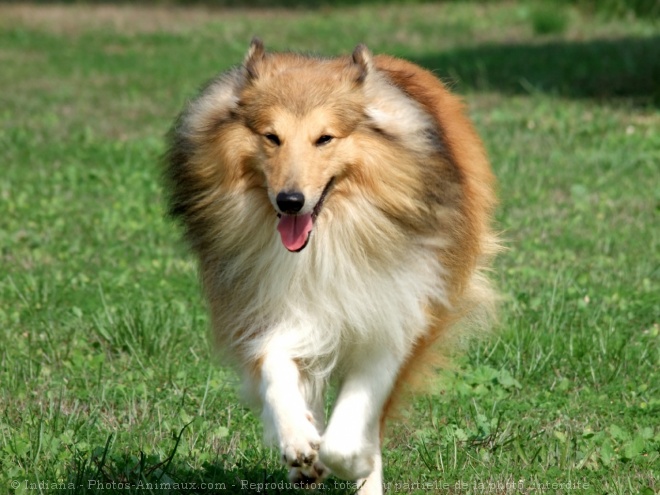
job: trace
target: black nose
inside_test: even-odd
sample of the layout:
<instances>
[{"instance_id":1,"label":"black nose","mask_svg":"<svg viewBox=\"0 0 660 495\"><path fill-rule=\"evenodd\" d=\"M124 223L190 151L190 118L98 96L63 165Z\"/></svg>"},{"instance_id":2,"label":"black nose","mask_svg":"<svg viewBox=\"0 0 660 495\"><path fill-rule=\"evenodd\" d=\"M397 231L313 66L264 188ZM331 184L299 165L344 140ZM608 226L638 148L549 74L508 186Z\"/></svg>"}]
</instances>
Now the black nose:
<instances>
[{"instance_id":1,"label":"black nose","mask_svg":"<svg viewBox=\"0 0 660 495\"><path fill-rule=\"evenodd\" d=\"M303 194L299 192L285 192L283 191L278 194L276 198L276 202L278 206L283 213L290 214L294 214L299 212L303 207L305 199Z\"/></svg>"}]
</instances>

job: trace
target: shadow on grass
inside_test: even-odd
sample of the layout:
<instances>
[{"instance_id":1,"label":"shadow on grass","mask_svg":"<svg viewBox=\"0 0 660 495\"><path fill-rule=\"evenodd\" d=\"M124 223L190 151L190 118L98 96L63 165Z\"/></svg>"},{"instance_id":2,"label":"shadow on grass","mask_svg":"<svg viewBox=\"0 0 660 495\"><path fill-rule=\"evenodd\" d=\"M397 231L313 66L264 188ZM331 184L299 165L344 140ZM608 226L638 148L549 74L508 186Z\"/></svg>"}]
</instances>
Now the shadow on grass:
<instances>
[{"instance_id":1,"label":"shadow on grass","mask_svg":"<svg viewBox=\"0 0 660 495\"><path fill-rule=\"evenodd\" d=\"M191 469L186 462L179 459L162 459L139 452L137 456L123 453L106 457L93 455L79 460L72 468L69 480L61 486L62 493L81 495L115 495L119 494L140 495L147 493L161 493L194 495L211 495L219 493L241 493L247 495L262 493L297 493L288 483L284 468L271 473L265 466L243 465L240 457L232 462L226 459L232 466L230 470L225 467L225 459L218 459L217 463L207 462L199 469Z\"/></svg>"},{"instance_id":2,"label":"shadow on grass","mask_svg":"<svg viewBox=\"0 0 660 495\"><path fill-rule=\"evenodd\" d=\"M578 98L592 98L600 100L615 98L632 98L636 103L660 105L660 36L594 40L583 42L555 41L536 44L497 44L457 49L452 51L415 58L416 62L434 71L444 79L458 84L458 89L467 88L483 91L496 91L506 94L527 94L537 92L548 92L560 96Z\"/></svg>"},{"instance_id":3,"label":"shadow on grass","mask_svg":"<svg viewBox=\"0 0 660 495\"><path fill-rule=\"evenodd\" d=\"M111 473L83 469L81 473L77 473L72 480L58 487L64 494L87 495L116 495L120 494L139 495L146 493L157 493L183 495L215 495L221 493L249 495L267 494L288 494L306 495L311 492L299 483L294 484L288 480L285 468L281 467L271 472L265 467L235 465L230 471L219 464L206 463L201 469L192 470L180 462L172 463L165 472L160 469L160 463L152 466L146 465L142 466L134 459L130 459L132 466L129 470L121 469ZM329 495L354 495L356 491L354 483L329 478L310 487Z\"/></svg>"},{"instance_id":4,"label":"shadow on grass","mask_svg":"<svg viewBox=\"0 0 660 495\"><path fill-rule=\"evenodd\" d=\"M140 451L132 454L112 447L113 434L109 435L104 447L97 447L90 453L78 455L70 466L69 479L55 487L61 495L115 495L119 494L140 495L147 493L161 493L187 495L211 495L221 493L240 493L244 495L269 493L274 494L306 494L310 493L299 483L288 482L286 468L276 463L274 468L271 456L263 451L262 459L250 460L234 452L216 452L215 460L202 463L201 467L193 468L177 453L181 438L190 423L181 429L168 456L164 458ZM353 494L357 491L355 483L345 483L331 478L309 488L315 488L329 495L342 495Z\"/></svg>"}]
</instances>

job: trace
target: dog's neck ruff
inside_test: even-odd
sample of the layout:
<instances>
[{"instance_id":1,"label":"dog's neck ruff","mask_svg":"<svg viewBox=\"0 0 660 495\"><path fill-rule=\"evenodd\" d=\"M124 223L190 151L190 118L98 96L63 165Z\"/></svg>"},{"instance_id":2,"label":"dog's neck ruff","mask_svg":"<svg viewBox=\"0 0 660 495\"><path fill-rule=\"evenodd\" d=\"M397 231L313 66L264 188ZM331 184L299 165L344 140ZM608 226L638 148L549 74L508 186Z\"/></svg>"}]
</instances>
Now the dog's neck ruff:
<instances>
[{"instance_id":1,"label":"dog's neck ruff","mask_svg":"<svg viewBox=\"0 0 660 495\"><path fill-rule=\"evenodd\" d=\"M375 342L384 342L403 353L405 348L427 325L425 309L429 303L446 303L444 270L436 255L439 239L417 237L386 227L388 221L381 211L362 196L355 196L350 203L329 201L314 226L313 241L299 253L291 253L282 245L281 235L276 232L277 220L267 227L255 222L242 250L233 252L213 282L222 296L218 299L217 324L222 330L223 345L232 346L246 361L257 360L276 344L325 379L329 379L346 349L346 341L358 350ZM240 219L237 225L245 226L254 215ZM263 211L264 219L273 213Z\"/></svg>"}]
</instances>

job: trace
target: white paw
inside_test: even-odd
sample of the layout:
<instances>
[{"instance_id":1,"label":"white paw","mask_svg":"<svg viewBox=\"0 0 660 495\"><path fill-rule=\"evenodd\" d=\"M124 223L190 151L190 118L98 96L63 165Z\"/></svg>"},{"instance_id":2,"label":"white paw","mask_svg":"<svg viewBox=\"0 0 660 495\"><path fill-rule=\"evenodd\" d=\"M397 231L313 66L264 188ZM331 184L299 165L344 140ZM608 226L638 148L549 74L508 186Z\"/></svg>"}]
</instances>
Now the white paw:
<instances>
[{"instance_id":1,"label":"white paw","mask_svg":"<svg viewBox=\"0 0 660 495\"><path fill-rule=\"evenodd\" d=\"M312 485L319 483L330 474L329 469L324 466L318 459L312 465L300 467L294 467L289 470L289 479L291 483L297 484L304 488L317 488Z\"/></svg>"},{"instance_id":2,"label":"white paw","mask_svg":"<svg viewBox=\"0 0 660 495\"><path fill-rule=\"evenodd\" d=\"M371 445L358 436L340 435L334 435L326 433L321 443L321 447L319 453L321 461L338 477L347 480L357 480L365 478L373 471L377 450Z\"/></svg>"},{"instance_id":3,"label":"white paw","mask_svg":"<svg viewBox=\"0 0 660 495\"><path fill-rule=\"evenodd\" d=\"M314 465L318 462L318 452L321 440L317 430L314 425L312 416L309 413L305 419L297 424L293 424L288 427L280 429L280 448L282 456L282 462L290 468L290 478L295 469L306 476L312 478L315 471Z\"/></svg>"}]
</instances>

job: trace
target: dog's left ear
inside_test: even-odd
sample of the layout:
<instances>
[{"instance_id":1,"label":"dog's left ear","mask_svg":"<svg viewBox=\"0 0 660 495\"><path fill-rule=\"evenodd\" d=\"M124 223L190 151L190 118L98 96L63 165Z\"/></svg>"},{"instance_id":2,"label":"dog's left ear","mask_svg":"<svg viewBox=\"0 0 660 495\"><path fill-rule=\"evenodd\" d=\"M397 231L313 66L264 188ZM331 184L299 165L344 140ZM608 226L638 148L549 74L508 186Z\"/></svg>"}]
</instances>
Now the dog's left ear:
<instances>
[{"instance_id":1,"label":"dog's left ear","mask_svg":"<svg viewBox=\"0 0 660 495\"><path fill-rule=\"evenodd\" d=\"M365 80L369 72L373 71L373 56L370 50L363 44L359 44L354 50L352 56L353 61L358 67L360 71L356 82L361 83Z\"/></svg>"},{"instance_id":2,"label":"dog's left ear","mask_svg":"<svg viewBox=\"0 0 660 495\"><path fill-rule=\"evenodd\" d=\"M255 36L252 40L247 54L244 60L243 65L247 72L249 79L256 79L258 76L258 65L265 57L265 48L261 39Z\"/></svg>"}]
</instances>

